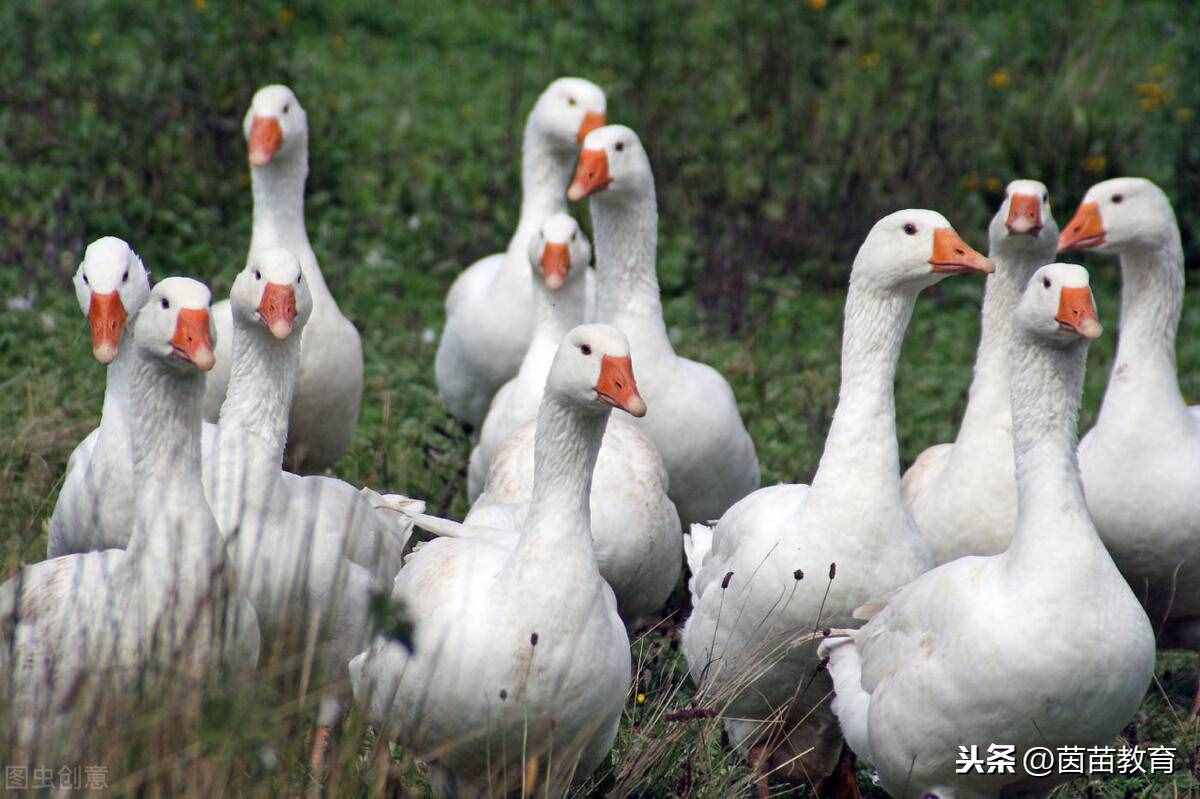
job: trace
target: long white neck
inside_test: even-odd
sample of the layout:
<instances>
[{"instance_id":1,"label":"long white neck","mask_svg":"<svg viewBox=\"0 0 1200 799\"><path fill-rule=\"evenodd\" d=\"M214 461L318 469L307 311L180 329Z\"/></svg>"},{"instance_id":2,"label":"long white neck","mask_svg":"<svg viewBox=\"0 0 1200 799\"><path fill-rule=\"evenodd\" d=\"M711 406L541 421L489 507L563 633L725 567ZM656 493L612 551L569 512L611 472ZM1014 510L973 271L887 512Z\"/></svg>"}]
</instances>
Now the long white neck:
<instances>
[{"instance_id":1,"label":"long white neck","mask_svg":"<svg viewBox=\"0 0 1200 799\"><path fill-rule=\"evenodd\" d=\"M522 391L529 391L535 397L540 399L554 359L565 335L572 329L583 322L586 312L587 290L585 275L572 275L566 284L556 291L549 290L541 278L534 274L532 278L536 321L531 343L523 359L518 375L518 380Z\"/></svg>"},{"instance_id":2,"label":"long white neck","mask_svg":"<svg viewBox=\"0 0 1200 799\"><path fill-rule=\"evenodd\" d=\"M253 198L253 224L250 251L254 252L271 247L281 247L288 250L298 259L316 306L331 296L326 283L313 255L306 229L304 215L304 196L308 167L308 152L306 142L292 152L278 156L265 166L251 167L251 178Z\"/></svg>"},{"instance_id":3,"label":"long white neck","mask_svg":"<svg viewBox=\"0 0 1200 799\"><path fill-rule=\"evenodd\" d=\"M1173 228L1170 240L1162 248L1126 251L1121 255L1122 289L1117 353L1096 426L1118 424L1130 414L1185 414L1186 407L1177 382L1175 340L1180 317L1184 290L1183 257L1177 228Z\"/></svg>"},{"instance_id":4,"label":"long white neck","mask_svg":"<svg viewBox=\"0 0 1200 799\"><path fill-rule=\"evenodd\" d=\"M219 423L223 439L226 434L254 436L282 460L288 429L288 423L300 358L300 336L297 331L284 340L277 339L256 323L245 319L235 312L233 328L233 351L230 376L226 396L221 408Z\"/></svg>"},{"instance_id":5,"label":"long white neck","mask_svg":"<svg viewBox=\"0 0 1200 799\"><path fill-rule=\"evenodd\" d=\"M673 352L663 321L660 292L656 271L657 235L657 208L654 187L650 185L632 197L596 195L591 203L596 255L596 321L616 326L628 336L635 359L644 359L648 348Z\"/></svg>"},{"instance_id":6,"label":"long white neck","mask_svg":"<svg viewBox=\"0 0 1200 799\"><path fill-rule=\"evenodd\" d=\"M1026 333L1019 331L1013 337L1010 360L1015 472L1018 495L1018 514L1016 530L1007 556L1016 568L1043 572L1072 568L1071 558L1101 546L1087 511L1076 458L1077 419L1085 367L1086 347L1082 341L1060 350L1037 343Z\"/></svg>"},{"instance_id":7,"label":"long white neck","mask_svg":"<svg viewBox=\"0 0 1200 799\"><path fill-rule=\"evenodd\" d=\"M1012 317L1025 287L1035 271L1053 258L1053 251L1044 254L1033 251L1011 252L1002 247L993 246L990 257L997 268L987 277L981 315L981 332L967 406L959 433L959 441L977 432L991 434L999 421L1006 428L1011 420L1008 376L1010 347L1013 327Z\"/></svg>"},{"instance_id":8,"label":"long white neck","mask_svg":"<svg viewBox=\"0 0 1200 799\"><path fill-rule=\"evenodd\" d=\"M524 529L514 555L514 566L518 570L552 567L559 580L565 572L588 575L598 574L591 537L590 516L590 495L594 467L609 416L608 412L590 412L572 406L550 391L543 398L538 417L534 451L535 468L533 489Z\"/></svg>"},{"instance_id":9,"label":"long white neck","mask_svg":"<svg viewBox=\"0 0 1200 799\"><path fill-rule=\"evenodd\" d=\"M182 575L193 581L207 582L207 568L213 564L213 547L220 548L220 538L204 494L201 469L201 405L204 388L203 375L196 370L178 371L131 346L128 425L131 439L138 519L127 549L131 560L141 559L147 566L142 575L170 584ZM166 564L176 564L176 571L166 568Z\"/></svg>"},{"instance_id":10,"label":"long white neck","mask_svg":"<svg viewBox=\"0 0 1200 799\"><path fill-rule=\"evenodd\" d=\"M531 115L524 128L522 151L522 198L518 226L507 248L506 266L514 279L521 279L528 271L526 255L530 240L548 216L566 211L566 189L571 179L575 153L570 150L564 150L538 127Z\"/></svg>"},{"instance_id":11,"label":"long white neck","mask_svg":"<svg viewBox=\"0 0 1200 799\"><path fill-rule=\"evenodd\" d=\"M812 496L818 499L835 498L841 501L858 486L870 487L860 495L869 502L901 503L898 447L895 422L894 379L898 357L915 302L915 293L880 290L856 279L852 273L846 304L841 360L841 382L838 401L818 468L812 482Z\"/></svg>"},{"instance_id":12,"label":"long white neck","mask_svg":"<svg viewBox=\"0 0 1200 799\"><path fill-rule=\"evenodd\" d=\"M260 497L250 497L249 491L266 492L280 476L301 350L299 330L281 342L256 323L244 318L235 311L233 327L233 354L229 384L219 417L218 444L215 462L206 464L208 478L206 482L213 509L224 535L231 536L245 524L247 508L261 506Z\"/></svg>"},{"instance_id":13,"label":"long white neck","mask_svg":"<svg viewBox=\"0 0 1200 799\"><path fill-rule=\"evenodd\" d=\"M135 317L131 317L127 326L127 331L120 343L116 357L106 368L106 380L102 411L102 422L113 414L122 415L128 406L128 379L134 346L131 335L128 330Z\"/></svg>"}]
</instances>

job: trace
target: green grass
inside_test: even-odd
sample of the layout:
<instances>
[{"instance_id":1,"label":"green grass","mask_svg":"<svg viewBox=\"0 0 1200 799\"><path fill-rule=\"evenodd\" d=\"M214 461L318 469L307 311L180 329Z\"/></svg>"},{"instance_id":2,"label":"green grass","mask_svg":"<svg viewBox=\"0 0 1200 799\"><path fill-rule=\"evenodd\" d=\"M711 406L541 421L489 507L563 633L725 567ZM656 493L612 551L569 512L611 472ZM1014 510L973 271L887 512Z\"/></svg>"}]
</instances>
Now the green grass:
<instances>
[{"instance_id":1,"label":"green grass","mask_svg":"<svg viewBox=\"0 0 1200 799\"><path fill-rule=\"evenodd\" d=\"M244 261L251 204L239 121L256 86L282 80L297 90L312 125L308 213L310 236L335 295L362 332L368 380L355 444L336 472L348 481L428 498L435 512L459 517L466 511L464 469L469 445L437 403L427 331L440 329L442 295L457 272L477 257L503 249L516 220L519 131L529 105L548 80L565 73L590 77L609 90L610 118L638 129L655 164L661 206L660 271L666 317L682 354L713 364L730 379L758 449L766 483L810 479L836 399L841 309L849 258L875 217L906 204L941 209L977 247L1007 179L1036 176L1048 183L1061 225L1089 183L1118 174L1147 174L1173 195L1192 265L1200 248L1200 11L1185 3L1017 3L986 10L939 2L718 3L518 2L497 6L295 2L188 2L157 9L131 2L45 1L0 7L0 296L32 295L32 311L0 310L0 528L5 574L44 555L44 530L70 450L97 422L104 383L67 281L87 242L106 233L125 237L155 274L203 277L222 297ZM640 796L715 796L745 783L746 769L722 747L717 720L666 722L661 711L686 707L692 694L674 636L654 633L634 645L638 676L611 768L596 777L597 792L626 787L634 773ZM925 446L954 437L977 339L981 282L957 278L921 297L901 361L896 398L902 457L909 463ZM182 761L174 749L163 756L235 791L267 794L305 788L304 736L312 702L285 684L207 709L202 744ZM1069 795L1140 796L1195 791L1196 725L1176 719L1193 690L1194 656L1166 655L1136 726L1138 740L1179 745L1182 769L1167 780L1071 785ZM1081 428L1094 420L1112 354L1119 279L1114 261L1088 260L1106 335L1091 348ZM332 794L360 795L376 783L371 737L355 714L341 738ZM1178 362L1185 396L1200 402L1200 305L1188 301L1181 327ZM422 785L421 767L394 750L404 782Z\"/></svg>"}]
</instances>

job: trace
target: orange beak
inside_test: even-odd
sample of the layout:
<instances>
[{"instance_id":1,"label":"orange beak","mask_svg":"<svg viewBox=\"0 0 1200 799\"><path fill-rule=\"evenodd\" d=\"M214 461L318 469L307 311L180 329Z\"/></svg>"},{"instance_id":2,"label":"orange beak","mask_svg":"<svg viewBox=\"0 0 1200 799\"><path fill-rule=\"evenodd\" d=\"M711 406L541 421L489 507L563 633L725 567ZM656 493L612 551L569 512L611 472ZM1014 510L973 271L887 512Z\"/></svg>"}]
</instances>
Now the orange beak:
<instances>
[{"instance_id":1,"label":"orange beak","mask_svg":"<svg viewBox=\"0 0 1200 799\"><path fill-rule=\"evenodd\" d=\"M120 341L128 317L118 293L114 291L106 294L91 293L88 314L92 335L94 357L102 364L109 364L116 358Z\"/></svg>"},{"instance_id":2,"label":"orange beak","mask_svg":"<svg viewBox=\"0 0 1200 799\"><path fill-rule=\"evenodd\" d=\"M648 409L638 391L632 368L632 362L630 356L618 357L606 355L602 357L600 376L595 389L600 400L612 406L626 411L635 417L643 417Z\"/></svg>"},{"instance_id":3,"label":"orange beak","mask_svg":"<svg viewBox=\"0 0 1200 799\"><path fill-rule=\"evenodd\" d=\"M1088 340L1094 340L1102 334L1103 329L1099 321L1092 294L1089 287L1065 287L1061 289L1059 307L1056 319L1061 325L1074 331Z\"/></svg>"},{"instance_id":4,"label":"orange beak","mask_svg":"<svg viewBox=\"0 0 1200 799\"><path fill-rule=\"evenodd\" d=\"M291 285L267 283L262 296L258 310L260 319L277 339L284 340L293 332L296 313L295 292Z\"/></svg>"},{"instance_id":5,"label":"orange beak","mask_svg":"<svg viewBox=\"0 0 1200 799\"><path fill-rule=\"evenodd\" d=\"M552 290L557 290L564 284L570 269L570 256L567 244L546 242L541 259L541 265L546 287Z\"/></svg>"},{"instance_id":6,"label":"orange beak","mask_svg":"<svg viewBox=\"0 0 1200 799\"><path fill-rule=\"evenodd\" d=\"M935 273L956 274L978 273L989 274L994 271L994 267L988 259L965 243L953 228L939 228L934 231L933 251L929 261Z\"/></svg>"},{"instance_id":7,"label":"orange beak","mask_svg":"<svg viewBox=\"0 0 1200 799\"><path fill-rule=\"evenodd\" d=\"M1039 197L1034 195L1014 193L1010 200L1010 206L1006 224L1008 231L1013 234L1026 234L1035 237L1039 234L1043 227L1041 212L1041 202Z\"/></svg>"},{"instance_id":8,"label":"orange beak","mask_svg":"<svg viewBox=\"0 0 1200 799\"><path fill-rule=\"evenodd\" d=\"M215 363L214 349L211 336L209 311L205 309L185 309L178 312L176 330L171 342L176 355L195 364L200 371L209 371Z\"/></svg>"},{"instance_id":9,"label":"orange beak","mask_svg":"<svg viewBox=\"0 0 1200 799\"><path fill-rule=\"evenodd\" d=\"M586 149L581 151L575 177L567 192L568 199L572 201L578 201L608 187L612 181L610 176L607 156L605 150L594 150Z\"/></svg>"},{"instance_id":10,"label":"orange beak","mask_svg":"<svg viewBox=\"0 0 1200 799\"><path fill-rule=\"evenodd\" d=\"M1084 249L1096 247L1105 243L1105 231L1098 204L1094 202L1088 202L1080 205L1075 215L1061 233L1059 238L1058 247L1059 252L1070 249Z\"/></svg>"},{"instance_id":11,"label":"orange beak","mask_svg":"<svg viewBox=\"0 0 1200 799\"><path fill-rule=\"evenodd\" d=\"M278 120L273 117L260 117L256 116L252 119L249 142L249 161L252 166L264 166L270 162L283 143L283 132Z\"/></svg>"},{"instance_id":12,"label":"orange beak","mask_svg":"<svg viewBox=\"0 0 1200 799\"><path fill-rule=\"evenodd\" d=\"M577 142L581 147L585 138L590 132L607 124L607 119L605 113L601 112L587 111L577 133Z\"/></svg>"}]
</instances>

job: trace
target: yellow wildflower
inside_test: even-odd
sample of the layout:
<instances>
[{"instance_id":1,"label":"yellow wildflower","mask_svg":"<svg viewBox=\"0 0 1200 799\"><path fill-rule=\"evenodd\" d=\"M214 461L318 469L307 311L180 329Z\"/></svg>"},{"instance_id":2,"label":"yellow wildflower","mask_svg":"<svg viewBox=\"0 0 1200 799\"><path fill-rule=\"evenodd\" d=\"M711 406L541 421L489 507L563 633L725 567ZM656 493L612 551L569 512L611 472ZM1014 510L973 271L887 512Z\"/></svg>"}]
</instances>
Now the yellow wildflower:
<instances>
[{"instance_id":1,"label":"yellow wildflower","mask_svg":"<svg viewBox=\"0 0 1200 799\"><path fill-rule=\"evenodd\" d=\"M193 0L194 7L198 10L202 12L206 10L207 6L207 0Z\"/></svg>"},{"instance_id":2,"label":"yellow wildflower","mask_svg":"<svg viewBox=\"0 0 1200 799\"><path fill-rule=\"evenodd\" d=\"M280 23L285 26L290 25L294 20L297 13L289 7L285 7L280 10L278 15Z\"/></svg>"},{"instance_id":3,"label":"yellow wildflower","mask_svg":"<svg viewBox=\"0 0 1200 799\"><path fill-rule=\"evenodd\" d=\"M820 11L826 8L827 4L827 0L807 0L807 3L810 8L815 11Z\"/></svg>"},{"instance_id":4,"label":"yellow wildflower","mask_svg":"<svg viewBox=\"0 0 1200 799\"><path fill-rule=\"evenodd\" d=\"M993 176L986 179L985 185L987 190L994 193L1002 190L1003 185L999 178Z\"/></svg>"},{"instance_id":5,"label":"yellow wildflower","mask_svg":"<svg viewBox=\"0 0 1200 799\"><path fill-rule=\"evenodd\" d=\"M863 67L868 68L872 68L880 64L881 56L878 51L869 51L859 56L859 64Z\"/></svg>"},{"instance_id":6,"label":"yellow wildflower","mask_svg":"<svg viewBox=\"0 0 1200 799\"><path fill-rule=\"evenodd\" d=\"M1101 154L1095 154L1086 158L1083 164L1084 171L1093 174L1098 174L1104 172L1108 163L1105 155Z\"/></svg>"},{"instance_id":7,"label":"yellow wildflower","mask_svg":"<svg viewBox=\"0 0 1200 799\"><path fill-rule=\"evenodd\" d=\"M1194 112L1192 108L1188 107L1181 107L1176 109L1175 113L1175 117L1177 121L1186 123L1194 117Z\"/></svg>"},{"instance_id":8,"label":"yellow wildflower","mask_svg":"<svg viewBox=\"0 0 1200 799\"><path fill-rule=\"evenodd\" d=\"M1152 111L1166 104L1169 99L1168 93L1161 84L1154 82L1137 83L1134 90L1139 97L1139 105L1145 111Z\"/></svg>"},{"instance_id":9,"label":"yellow wildflower","mask_svg":"<svg viewBox=\"0 0 1200 799\"><path fill-rule=\"evenodd\" d=\"M980 180L975 174L969 174L963 181L964 188L969 191L977 191L980 185Z\"/></svg>"},{"instance_id":10,"label":"yellow wildflower","mask_svg":"<svg viewBox=\"0 0 1200 799\"><path fill-rule=\"evenodd\" d=\"M1008 87L1011 82L1011 76L1007 69L999 68L992 72L987 81L991 87L998 90L1002 90Z\"/></svg>"},{"instance_id":11,"label":"yellow wildflower","mask_svg":"<svg viewBox=\"0 0 1200 799\"><path fill-rule=\"evenodd\" d=\"M645 693L638 693L636 696L636 703L639 705L645 704L647 698Z\"/></svg>"}]
</instances>

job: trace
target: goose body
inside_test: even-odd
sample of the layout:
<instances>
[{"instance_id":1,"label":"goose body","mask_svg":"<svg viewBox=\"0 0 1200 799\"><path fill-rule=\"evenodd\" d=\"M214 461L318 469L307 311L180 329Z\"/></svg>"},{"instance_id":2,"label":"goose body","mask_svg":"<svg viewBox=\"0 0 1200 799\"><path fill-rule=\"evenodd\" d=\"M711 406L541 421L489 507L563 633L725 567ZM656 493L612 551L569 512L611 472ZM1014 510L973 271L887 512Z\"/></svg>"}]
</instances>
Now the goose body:
<instances>
[{"instance_id":1,"label":"goose body","mask_svg":"<svg viewBox=\"0 0 1200 799\"><path fill-rule=\"evenodd\" d=\"M1187 405L1179 387L1174 346L1183 303L1183 257L1178 227L1169 199L1156 185L1142 178L1117 178L1092 186L1060 239L1060 248L1086 248L1121 256L1122 294L1117 352L1097 421L1079 444L1079 464L1088 506L1102 540L1148 612L1164 646L1200 649L1200 407Z\"/></svg>"},{"instance_id":2,"label":"goose body","mask_svg":"<svg viewBox=\"0 0 1200 799\"><path fill-rule=\"evenodd\" d=\"M101 422L74 450L51 517L48 541L48 557L125 546L138 518L133 490L132 449L129 437L127 391L129 364L133 356L120 346L130 319L140 310L150 293L149 275L141 261L126 242L109 236L90 243L72 281L83 313L89 319L94 356L108 368Z\"/></svg>"},{"instance_id":3,"label":"goose body","mask_svg":"<svg viewBox=\"0 0 1200 799\"><path fill-rule=\"evenodd\" d=\"M522 154L522 200L518 225L505 253L491 255L472 264L453 282L445 301L446 320L435 360L435 374L439 395L451 415L472 427L482 424L494 394L518 372L534 330L534 298L530 287L527 255L530 239L534 237L546 217L566 210L564 193L570 178L578 144L589 131L605 123L606 97L598 86L580 78L561 78L552 82L537 100L525 125Z\"/></svg>"},{"instance_id":4,"label":"goose body","mask_svg":"<svg viewBox=\"0 0 1200 799\"><path fill-rule=\"evenodd\" d=\"M337 502L342 497L352 501L360 494L349 486L339 490L331 478L298 477L282 471L289 410L304 346L302 334L315 306L298 260L284 249L268 249L254 255L233 286L230 299L233 327L231 378L220 416L217 446L205 466L205 485L222 535L226 538L238 570L241 593L254 604L271 655L303 655L309 646L314 619L319 620L319 636L315 650L322 679L332 685L346 683L346 663L368 642L368 605L376 578L390 578L396 571L380 574L351 560L357 509ZM346 704L336 688L326 688L318 715L318 727L330 728L339 722ZM317 740L316 762L323 758L324 731ZM318 503L326 498L334 512ZM374 512L368 506L360 515Z\"/></svg>"},{"instance_id":5,"label":"goose body","mask_svg":"<svg viewBox=\"0 0 1200 799\"><path fill-rule=\"evenodd\" d=\"M1009 401L1007 352L1011 342L1012 312L1034 270L1053 260L1059 231L1051 212L1046 186L1035 180L1015 180L1007 186L1005 198L989 226L990 259L997 270L987 278L983 301L981 333L967 407L955 442L926 449L904 475L902 485L906 505L939 564L970 554L995 554L1006 549L1015 525L1017 508Z\"/></svg>"},{"instance_id":6,"label":"goose body","mask_svg":"<svg viewBox=\"0 0 1200 799\"><path fill-rule=\"evenodd\" d=\"M275 85L259 89L245 117L244 130L248 142L254 205L253 229L248 258L276 246L291 252L299 261L314 305L304 336L312 341L302 345L297 384L289 415L285 461L291 471L299 473L319 472L333 465L348 450L359 414L363 387L363 364L361 339L354 325L343 315L325 281L308 238L304 217L304 192L308 169L308 128L306 114L291 89ZM216 423L229 383L232 316L228 300L215 304L213 313L217 334L217 366L209 376L204 405L206 419Z\"/></svg>"},{"instance_id":7,"label":"goose body","mask_svg":"<svg viewBox=\"0 0 1200 799\"><path fill-rule=\"evenodd\" d=\"M693 609L682 634L683 650L703 701L721 703L732 743L749 752L756 767L765 761L785 775L818 782L832 775L841 755L841 738L825 697L830 688L828 675L817 669L816 646L794 640L823 627L848 625L857 606L908 583L932 566L932 556L902 502L892 385L901 344L918 292L951 273L991 271L987 260L964 244L940 213L912 209L889 215L875 224L855 258L845 309L841 385L837 407L812 485L779 485L757 490L728 510L713 529L695 527L687 544ZM784 717L786 734L774 723Z\"/></svg>"},{"instance_id":8,"label":"goose body","mask_svg":"<svg viewBox=\"0 0 1200 799\"><path fill-rule=\"evenodd\" d=\"M85 718L109 696L118 696L145 680L192 685L222 661L241 667L253 665L258 656L259 635L254 612L235 599L234 573L202 489L200 458L200 405L203 389L202 371L212 367L213 357L209 326L209 289L186 278L167 278L150 291L148 307L136 317L123 363L128 394L128 428L138 490L135 497L136 514L128 549L69 554L29 566L0 587L4 645L0 649L0 667L7 708L17 720L18 739L27 746L36 741L63 743L70 727L63 725L77 712Z\"/></svg>"},{"instance_id":9,"label":"goose body","mask_svg":"<svg viewBox=\"0 0 1200 799\"><path fill-rule=\"evenodd\" d=\"M562 214L549 217L530 243L529 260L533 273L537 327L519 372L497 394L482 427L479 443L470 457L469 494L474 503L466 523L498 527L521 525L532 494L535 470L536 417L552 362L564 335L583 320L587 301L585 275L591 249L572 217ZM682 539L678 515L667 494L668 479L660 454L645 434L634 424L619 415L608 422L593 474L590 499L592 536L600 572L615 592L622 618L632 622L660 609L676 585L682 566Z\"/></svg>"},{"instance_id":10,"label":"goose body","mask_svg":"<svg viewBox=\"0 0 1200 799\"><path fill-rule=\"evenodd\" d=\"M947 796L976 797L1045 792L1064 777L1032 778L1022 767L1024 752L1031 747L1084 746L1110 743L1137 710L1154 670L1154 638L1148 619L1114 565L1089 518L1074 458L1075 427L1088 340L1101 335L1085 271L1076 265L1052 264L1035 273L1016 312L1011 350L1011 400L1019 508L1015 535L1003 554L962 558L934 569L858 615L871 618L861 629L841 631L821 645L836 691L833 707L850 747L877 768L883 787L895 797ZM959 773L954 761L962 746L986 748L996 742L1015 746L1016 773Z\"/></svg>"},{"instance_id":11,"label":"goose body","mask_svg":"<svg viewBox=\"0 0 1200 799\"><path fill-rule=\"evenodd\" d=\"M381 638L350 664L355 696L373 722L466 791L497 793L521 786L522 774L539 773L539 785L525 785L530 792L561 796L571 782L588 776L612 747L630 679L629 643L612 592L597 569L589 526L589 484L611 405L644 413L623 336L609 327L586 325L568 333L551 370L538 419L535 490L522 526L513 534L448 523L434 528L450 534L418 547L395 580L393 598L404 602L416 625L413 651Z\"/></svg>"},{"instance_id":12,"label":"goose body","mask_svg":"<svg viewBox=\"0 0 1200 799\"><path fill-rule=\"evenodd\" d=\"M711 366L677 356L666 332L656 273L657 243L657 208L654 180L647 155L634 131L615 124L593 131L585 138L576 175L568 194L573 201L590 196L597 258L596 320L614 326L626 334L639 369L639 384L653 411L637 423L659 450L668 474L670 496L684 524L712 520L759 486L760 473L754 444L744 426L730 384Z\"/></svg>"}]
</instances>

